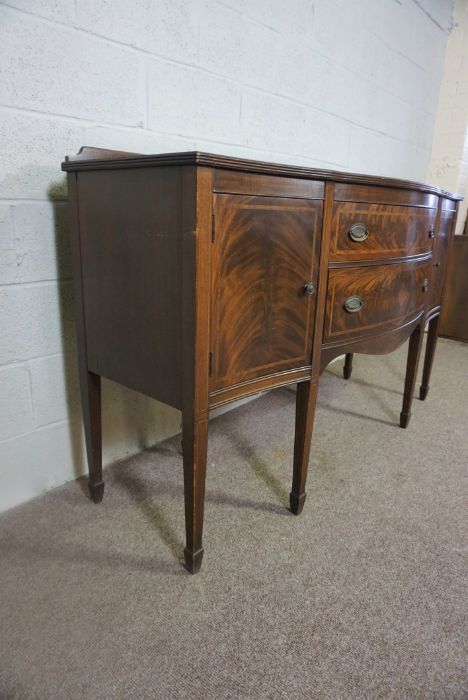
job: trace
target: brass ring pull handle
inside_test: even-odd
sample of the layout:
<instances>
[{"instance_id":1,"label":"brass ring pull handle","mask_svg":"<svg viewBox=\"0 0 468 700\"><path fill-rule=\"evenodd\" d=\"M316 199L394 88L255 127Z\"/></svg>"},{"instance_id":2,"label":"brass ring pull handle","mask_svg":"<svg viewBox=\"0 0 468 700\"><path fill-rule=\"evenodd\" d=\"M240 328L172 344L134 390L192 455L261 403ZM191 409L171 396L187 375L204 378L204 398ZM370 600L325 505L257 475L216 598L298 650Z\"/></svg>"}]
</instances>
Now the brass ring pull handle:
<instances>
[{"instance_id":1,"label":"brass ring pull handle","mask_svg":"<svg viewBox=\"0 0 468 700\"><path fill-rule=\"evenodd\" d=\"M361 310L363 306L364 302L360 297L353 295L347 299L344 303L344 309L349 313L355 313Z\"/></svg>"},{"instance_id":2,"label":"brass ring pull handle","mask_svg":"<svg viewBox=\"0 0 468 700\"><path fill-rule=\"evenodd\" d=\"M423 292L427 292L429 289L429 282L428 278L425 278L422 286Z\"/></svg>"},{"instance_id":3,"label":"brass ring pull handle","mask_svg":"<svg viewBox=\"0 0 468 700\"><path fill-rule=\"evenodd\" d=\"M361 242L365 240L369 235L369 231L363 223L356 223L351 226L348 233L351 239L356 242Z\"/></svg>"},{"instance_id":4,"label":"brass ring pull handle","mask_svg":"<svg viewBox=\"0 0 468 700\"><path fill-rule=\"evenodd\" d=\"M315 293L316 289L315 284L312 282L311 282L307 284L306 283L303 289L305 295L306 294L307 294L311 296Z\"/></svg>"},{"instance_id":5,"label":"brass ring pull handle","mask_svg":"<svg viewBox=\"0 0 468 700\"><path fill-rule=\"evenodd\" d=\"M435 236L435 226L436 225L432 224L429 227L429 236L430 238L434 238Z\"/></svg>"}]
</instances>

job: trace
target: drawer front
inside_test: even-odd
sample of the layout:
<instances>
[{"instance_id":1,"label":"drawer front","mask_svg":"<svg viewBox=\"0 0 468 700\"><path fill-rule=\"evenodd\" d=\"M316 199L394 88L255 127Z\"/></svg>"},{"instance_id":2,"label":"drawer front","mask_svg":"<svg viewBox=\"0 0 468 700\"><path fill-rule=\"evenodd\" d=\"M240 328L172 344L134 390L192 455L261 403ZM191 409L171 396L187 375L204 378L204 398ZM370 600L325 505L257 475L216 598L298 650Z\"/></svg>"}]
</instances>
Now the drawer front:
<instances>
[{"instance_id":1,"label":"drawer front","mask_svg":"<svg viewBox=\"0 0 468 700\"><path fill-rule=\"evenodd\" d=\"M216 169L213 175L213 188L216 193L233 194L240 194L256 196L269 196L288 197L308 199L324 199L325 183L321 181L246 173Z\"/></svg>"},{"instance_id":2,"label":"drawer front","mask_svg":"<svg viewBox=\"0 0 468 700\"><path fill-rule=\"evenodd\" d=\"M334 189L334 200L345 202L361 202L397 205L437 208L438 204L438 197L437 195L411 189L404 189L395 187L368 185L361 185L346 183L336 183Z\"/></svg>"},{"instance_id":3,"label":"drawer front","mask_svg":"<svg viewBox=\"0 0 468 700\"><path fill-rule=\"evenodd\" d=\"M335 268L329 270L328 290L324 330L324 343L333 342L381 331L387 329L396 328L424 307L427 298L431 260L426 259L421 261L383 265L361 266L349 268Z\"/></svg>"},{"instance_id":4,"label":"drawer front","mask_svg":"<svg viewBox=\"0 0 468 700\"><path fill-rule=\"evenodd\" d=\"M381 204L371 204L352 202L340 202L334 204L332 226L330 260L337 262L399 258L427 253L432 250L435 223L437 210L419 207L393 206Z\"/></svg>"}]
</instances>

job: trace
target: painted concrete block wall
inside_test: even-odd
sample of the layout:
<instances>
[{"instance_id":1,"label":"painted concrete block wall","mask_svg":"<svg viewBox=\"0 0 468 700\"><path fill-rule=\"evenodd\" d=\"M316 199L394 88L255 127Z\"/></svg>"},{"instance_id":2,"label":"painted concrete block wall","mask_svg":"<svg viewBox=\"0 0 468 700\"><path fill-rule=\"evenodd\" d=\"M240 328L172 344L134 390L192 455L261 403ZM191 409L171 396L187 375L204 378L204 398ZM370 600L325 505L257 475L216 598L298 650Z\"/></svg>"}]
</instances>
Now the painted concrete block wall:
<instances>
[{"instance_id":1,"label":"painted concrete block wall","mask_svg":"<svg viewBox=\"0 0 468 700\"><path fill-rule=\"evenodd\" d=\"M0 509L6 509L84 472L84 453L76 375L65 186L59 165L65 154L75 153L82 144L150 153L196 149L241 156L420 179L426 178L446 42L452 18L451 0L192 0L112 0L4 0L0 5L0 151L2 162L0 177ZM180 413L109 382L104 382L104 439L106 464L179 431Z\"/></svg>"},{"instance_id":2,"label":"painted concrete block wall","mask_svg":"<svg viewBox=\"0 0 468 700\"><path fill-rule=\"evenodd\" d=\"M432 154L428 177L436 185L465 196L465 201L460 204L456 233L462 234L468 210L468 0L455 0L453 23L453 28L448 39L443 74L434 130Z\"/></svg>"}]
</instances>

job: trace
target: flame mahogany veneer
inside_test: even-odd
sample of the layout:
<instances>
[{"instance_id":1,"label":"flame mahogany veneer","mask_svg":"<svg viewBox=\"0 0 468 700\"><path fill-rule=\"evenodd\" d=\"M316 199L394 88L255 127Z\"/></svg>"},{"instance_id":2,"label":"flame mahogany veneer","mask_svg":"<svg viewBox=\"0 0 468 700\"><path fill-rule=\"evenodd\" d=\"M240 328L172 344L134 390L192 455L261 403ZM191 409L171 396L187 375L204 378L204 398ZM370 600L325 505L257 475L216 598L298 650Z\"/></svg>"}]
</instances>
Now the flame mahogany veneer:
<instances>
[{"instance_id":1,"label":"flame mahogany veneer","mask_svg":"<svg viewBox=\"0 0 468 700\"><path fill-rule=\"evenodd\" d=\"M353 352L386 354L410 338L400 426L408 425L425 323L430 322L420 397L426 398L436 340L448 249L452 240L459 198L434 187L407 181L244 160L195 152L144 156L87 147L61 164L67 174L71 217L75 308L83 411L92 498L98 503L103 497L100 386L101 375L182 410L187 569L194 573L200 569L203 554L202 537L209 409L242 397L278 386L297 384L296 414L291 511L299 515L306 499L305 487L319 375L329 361L345 353L344 377L351 376Z\"/></svg>"}]
</instances>

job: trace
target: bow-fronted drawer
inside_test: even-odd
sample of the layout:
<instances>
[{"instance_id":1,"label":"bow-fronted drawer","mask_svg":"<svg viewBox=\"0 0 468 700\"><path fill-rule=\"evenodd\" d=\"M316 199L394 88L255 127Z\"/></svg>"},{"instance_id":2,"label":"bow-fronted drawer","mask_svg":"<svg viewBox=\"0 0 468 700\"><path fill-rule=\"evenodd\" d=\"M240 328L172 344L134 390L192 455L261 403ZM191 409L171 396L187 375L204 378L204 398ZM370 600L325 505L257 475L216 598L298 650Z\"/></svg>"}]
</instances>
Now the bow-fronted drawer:
<instances>
[{"instance_id":1,"label":"bow-fronted drawer","mask_svg":"<svg viewBox=\"0 0 468 700\"><path fill-rule=\"evenodd\" d=\"M392 264L330 268L329 274L324 331L324 343L344 340L349 338L375 334L387 329L394 329L402 325L424 308L430 286L431 258L423 260Z\"/></svg>"},{"instance_id":2,"label":"bow-fronted drawer","mask_svg":"<svg viewBox=\"0 0 468 700\"><path fill-rule=\"evenodd\" d=\"M330 261L336 262L393 259L424 254L431 251L436 233L436 209L431 208L351 202L338 202L334 204L331 231Z\"/></svg>"}]
</instances>

